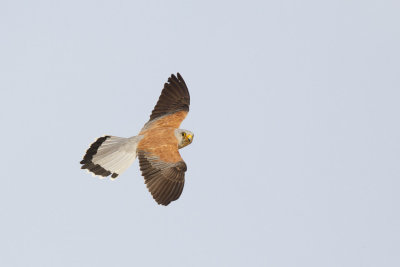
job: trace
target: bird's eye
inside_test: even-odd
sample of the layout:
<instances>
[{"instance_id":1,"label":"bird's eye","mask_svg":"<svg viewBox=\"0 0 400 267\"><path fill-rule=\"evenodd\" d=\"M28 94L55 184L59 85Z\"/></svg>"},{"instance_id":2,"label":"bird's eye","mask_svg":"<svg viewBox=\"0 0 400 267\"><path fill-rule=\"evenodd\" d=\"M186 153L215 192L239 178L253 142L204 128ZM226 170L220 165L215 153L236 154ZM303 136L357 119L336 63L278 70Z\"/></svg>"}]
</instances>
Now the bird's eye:
<instances>
[{"instance_id":1,"label":"bird's eye","mask_svg":"<svg viewBox=\"0 0 400 267\"><path fill-rule=\"evenodd\" d=\"M186 135L186 133L184 132L182 132L182 136L185 137Z\"/></svg>"}]
</instances>

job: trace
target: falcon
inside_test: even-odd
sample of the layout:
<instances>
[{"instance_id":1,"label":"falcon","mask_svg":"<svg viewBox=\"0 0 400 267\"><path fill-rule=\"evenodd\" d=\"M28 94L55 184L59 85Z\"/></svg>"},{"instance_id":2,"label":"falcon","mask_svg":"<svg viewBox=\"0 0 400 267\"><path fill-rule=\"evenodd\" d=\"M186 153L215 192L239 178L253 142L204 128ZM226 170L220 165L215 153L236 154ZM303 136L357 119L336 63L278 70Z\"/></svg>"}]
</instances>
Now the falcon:
<instances>
[{"instance_id":1,"label":"falcon","mask_svg":"<svg viewBox=\"0 0 400 267\"><path fill-rule=\"evenodd\" d=\"M179 129L181 123L185 118L189 110L190 100L189 92L185 82L181 75L178 72L177 75L172 74L165 84L157 103L150 116L150 120L146 123L137 136L126 138L108 135L103 136L97 139L87 150L80 164L82 164L81 169L85 169L97 176L106 177L111 175L111 179L115 179L127 169L134 161L138 156L139 160L139 165L147 187L152 196L157 203L165 206L178 199L183 191L187 167L178 150L192 143L194 135L190 130Z\"/></svg>"}]
</instances>

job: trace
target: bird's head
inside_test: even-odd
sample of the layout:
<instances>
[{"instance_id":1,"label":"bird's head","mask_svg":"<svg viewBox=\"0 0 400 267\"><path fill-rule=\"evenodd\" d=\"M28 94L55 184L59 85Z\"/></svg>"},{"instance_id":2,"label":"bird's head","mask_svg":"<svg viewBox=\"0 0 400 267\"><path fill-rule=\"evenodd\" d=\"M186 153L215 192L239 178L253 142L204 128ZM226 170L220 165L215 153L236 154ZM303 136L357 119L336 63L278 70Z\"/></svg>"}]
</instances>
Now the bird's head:
<instances>
[{"instance_id":1,"label":"bird's head","mask_svg":"<svg viewBox=\"0 0 400 267\"><path fill-rule=\"evenodd\" d=\"M176 129L175 131L175 135L178 140L178 147L179 149L184 147L192 143L194 136L194 134L190 131L182 129Z\"/></svg>"}]
</instances>

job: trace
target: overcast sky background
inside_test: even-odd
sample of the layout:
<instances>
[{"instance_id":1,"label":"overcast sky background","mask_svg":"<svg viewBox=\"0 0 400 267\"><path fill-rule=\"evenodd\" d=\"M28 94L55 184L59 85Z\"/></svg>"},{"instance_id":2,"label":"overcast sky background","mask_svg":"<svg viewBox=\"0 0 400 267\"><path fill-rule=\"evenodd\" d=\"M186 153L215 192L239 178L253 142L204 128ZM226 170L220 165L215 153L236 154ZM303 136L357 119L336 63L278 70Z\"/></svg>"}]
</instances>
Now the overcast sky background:
<instances>
[{"instance_id":1,"label":"overcast sky background","mask_svg":"<svg viewBox=\"0 0 400 267\"><path fill-rule=\"evenodd\" d=\"M240 266L309 267L400 266L400 141L400 5L400 1L310 1L16 1L0 0L0 119L1 124L0 239L0 266ZM137 162L115 181L97 179L80 169L79 161L93 139L105 134L128 137L137 134L147 120L169 75L180 71L188 85L191 95L191 111L181 127L195 132L194 144L180 151L188 166L185 188L181 198L167 207L157 205L145 187Z\"/></svg>"}]
</instances>

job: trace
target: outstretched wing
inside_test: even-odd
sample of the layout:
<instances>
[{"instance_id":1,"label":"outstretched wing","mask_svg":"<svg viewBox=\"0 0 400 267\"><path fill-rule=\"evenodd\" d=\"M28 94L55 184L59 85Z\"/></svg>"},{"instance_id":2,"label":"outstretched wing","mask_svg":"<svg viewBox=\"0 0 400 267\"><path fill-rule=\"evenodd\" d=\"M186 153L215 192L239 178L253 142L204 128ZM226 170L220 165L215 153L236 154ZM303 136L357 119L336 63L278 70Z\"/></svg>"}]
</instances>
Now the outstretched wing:
<instances>
[{"instance_id":1,"label":"outstretched wing","mask_svg":"<svg viewBox=\"0 0 400 267\"><path fill-rule=\"evenodd\" d=\"M189 92L184 80L178 72L176 77L173 73L165 84L158 101L152 112L150 117L150 121L166 115L175 113L179 111L184 111L187 113L189 110L190 101L190 97Z\"/></svg>"},{"instance_id":2,"label":"outstretched wing","mask_svg":"<svg viewBox=\"0 0 400 267\"><path fill-rule=\"evenodd\" d=\"M167 205L172 201L177 200L181 195L184 185L184 178L187 167L180 155L178 149L178 141L175 135L175 129L177 129L189 111L190 97L187 87L181 75L178 72L177 77L173 74L165 84L158 101L150 117L150 121L147 123L139 134L143 139L138 143L137 151L141 171L148 189L158 204Z\"/></svg>"},{"instance_id":3,"label":"outstretched wing","mask_svg":"<svg viewBox=\"0 0 400 267\"><path fill-rule=\"evenodd\" d=\"M179 198L183 190L185 173L187 169L185 162L183 160L176 162L167 162L163 161L157 156L151 153L139 149L138 153L140 169L145 179L146 186L158 204L167 205L171 202Z\"/></svg>"}]
</instances>

